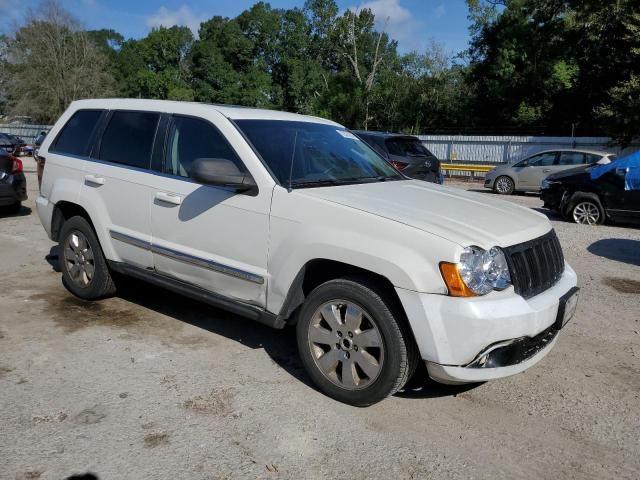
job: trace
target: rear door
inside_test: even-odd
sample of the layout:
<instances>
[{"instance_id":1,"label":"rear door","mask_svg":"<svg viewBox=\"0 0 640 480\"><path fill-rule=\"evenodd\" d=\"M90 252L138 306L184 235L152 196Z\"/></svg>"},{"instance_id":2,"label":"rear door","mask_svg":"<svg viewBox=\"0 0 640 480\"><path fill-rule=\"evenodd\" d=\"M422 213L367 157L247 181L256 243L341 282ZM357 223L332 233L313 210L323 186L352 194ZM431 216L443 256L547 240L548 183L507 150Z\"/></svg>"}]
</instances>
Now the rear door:
<instances>
[{"instance_id":1,"label":"rear door","mask_svg":"<svg viewBox=\"0 0 640 480\"><path fill-rule=\"evenodd\" d=\"M269 235L269 214L272 190L261 189L255 196L237 193L229 188L200 184L190 179L190 171L193 161L200 158L219 158L233 161L242 172L247 169L222 132L235 128L218 112L210 112L207 119L178 115L173 116L168 128L163 175L156 175L151 206L154 264L159 273L184 281L229 298L264 307L266 302L268 239Z\"/></svg>"},{"instance_id":2,"label":"rear door","mask_svg":"<svg viewBox=\"0 0 640 480\"><path fill-rule=\"evenodd\" d=\"M153 267L153 260L150 248L151 244L151 229L150 208L155 190L152 187L151 159L161 114L156 112L116 110L109 113L100 137L94 148L91 161L86 163L80 197L80 205L90 205L95 210L92 214L92 218L99 218L109 238L109 243L113 250L105 252L110 259L149 269Z\"/></svg>"}]
</instances>

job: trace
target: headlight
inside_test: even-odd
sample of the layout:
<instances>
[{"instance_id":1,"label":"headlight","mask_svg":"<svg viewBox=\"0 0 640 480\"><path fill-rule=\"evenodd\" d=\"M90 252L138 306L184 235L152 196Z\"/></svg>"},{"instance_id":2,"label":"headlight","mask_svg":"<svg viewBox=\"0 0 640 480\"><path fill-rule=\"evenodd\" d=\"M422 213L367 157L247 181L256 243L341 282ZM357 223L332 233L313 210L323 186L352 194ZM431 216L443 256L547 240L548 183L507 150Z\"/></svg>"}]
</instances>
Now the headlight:
<instances>
[{"instance_id":1,"label":"headlight","mask_svg":"<svg viewBox=\"0 0 640 480\"><path fill-rule=\"evenodd\" d=\"M453 296L465 296L484 295L489 293L493 290L501 290L507 288L511 281L507 262L503 252L498 246L486 251L479 247L472 246L464 249L458 264L443 262L440 265L441 272L449 290L449 294Z\"/></svg>"}]
</instances>

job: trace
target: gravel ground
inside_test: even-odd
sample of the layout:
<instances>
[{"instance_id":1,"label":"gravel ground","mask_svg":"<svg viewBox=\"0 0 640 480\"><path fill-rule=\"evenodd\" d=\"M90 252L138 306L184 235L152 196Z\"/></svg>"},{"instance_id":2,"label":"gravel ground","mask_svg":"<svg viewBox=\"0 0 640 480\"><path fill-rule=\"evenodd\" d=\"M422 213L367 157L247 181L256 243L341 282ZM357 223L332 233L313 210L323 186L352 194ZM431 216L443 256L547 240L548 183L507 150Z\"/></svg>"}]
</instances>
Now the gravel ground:
<instances>
[{"instance_id":1,"label":"gravel ground","mask_svg":"<svg viewBox=\"0 0 640 480\"><path fill-rule=\"evenodd\" d=\"M48 256L52 247L33 210L36 190L35 174L29 173L30 197L20 215L0 219L0 479L57 479L90 471L101 479L125 478L208 479L235 478L453 478L640 478L640 228L605 226L590 228L567 223L551 215L568 260L580 276L581 298L576 315L542 363L519 376L467 388L444 387L423 381L375 406L363 410L337 403L314 390L300 366L292 333L276 331L150 286L131 283L117 298L86 304L74 299L62 286L55 259ZM538 197L527 195L505 199L533 208L542 207ZM483 190L477 185L451 183L453 187Z\"/></svg>"}]
</instances>

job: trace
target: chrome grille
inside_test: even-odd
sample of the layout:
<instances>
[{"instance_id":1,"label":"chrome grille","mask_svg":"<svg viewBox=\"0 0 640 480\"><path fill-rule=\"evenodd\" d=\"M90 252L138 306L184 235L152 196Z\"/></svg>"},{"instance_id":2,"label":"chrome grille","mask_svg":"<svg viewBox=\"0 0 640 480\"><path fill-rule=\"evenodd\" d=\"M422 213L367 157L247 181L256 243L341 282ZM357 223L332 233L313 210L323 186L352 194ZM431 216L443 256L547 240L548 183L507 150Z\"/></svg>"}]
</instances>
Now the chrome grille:
<instances>
[{"instance_id":1,"label":"chrome grille","mask_svg":"<svg viewBox=\"0 0 640 480\"><path fill-rule=\"evenodd\" d=\"M527 299L532 297L548 289L558 281L564 271L564 259L561 247L555 231L551 230L550 232L536 239L503 249L506 255L510 270L511 279L516 293Z\"/></svg>"}]
</instances>

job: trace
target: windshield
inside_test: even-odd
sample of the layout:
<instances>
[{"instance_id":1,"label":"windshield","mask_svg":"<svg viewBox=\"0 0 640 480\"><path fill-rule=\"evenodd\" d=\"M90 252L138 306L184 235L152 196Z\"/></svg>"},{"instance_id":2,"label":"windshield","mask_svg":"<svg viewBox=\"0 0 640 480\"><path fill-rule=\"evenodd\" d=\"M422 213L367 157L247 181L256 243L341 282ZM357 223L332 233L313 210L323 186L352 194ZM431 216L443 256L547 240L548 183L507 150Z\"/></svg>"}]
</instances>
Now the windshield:
<instances>
[{"instance_id":1,"label":"windshield","mask_svg":"<svg viewBox=\"0 0 640 480\"><path fill-rule=\"evenodd\" d=\"M236 124L250 141L281 184L294 188L404 179L399 173L367 145L350 132L340 127L329 125L305 122L270 120L237 120Z\"/></svg>"},{"instance_id":2,"label":"windshield","mask_svg":"<svg viewBox=\"0 0 640 480\"><path fill-rule=\"evenodd\" d=\"M428 149L424 147L420 141L414 139L402 138L391 138L386 140L386 143L389 153L396 156L434 156Z\"/></svg>"}]
</instances>

